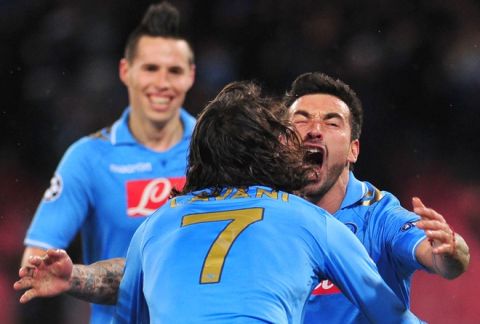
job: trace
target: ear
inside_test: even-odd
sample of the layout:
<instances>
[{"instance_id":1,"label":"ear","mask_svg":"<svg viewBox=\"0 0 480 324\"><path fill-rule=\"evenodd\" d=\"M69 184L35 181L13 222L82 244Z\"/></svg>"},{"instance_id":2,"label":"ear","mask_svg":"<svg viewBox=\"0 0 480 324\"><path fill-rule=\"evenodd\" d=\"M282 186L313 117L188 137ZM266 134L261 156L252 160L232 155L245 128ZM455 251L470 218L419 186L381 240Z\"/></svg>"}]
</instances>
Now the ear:
<instances>
[{"instance_id":1,"label":"ear","mask_svg":"<svg viewBox=\"0 0 480 324\"><path fill-rule=\"evenodd\" d=\"M119 76L120 80L124 83L124 85L128 87L128 76L129 68L130 68L128 60L124 58L122 58L119 63Z\"/></svg>"},{"instance_id":2,"label":"ear","mask_svg":"<svg viewBox=\"0 0 480 324\"><path fill-rule=\"evenodd\" d=\"M355 139L357 140L353 140L350 144L348 156L348 162L351 164L356 162L357 161L360 150L360 144L359 139Z\"/></svg>"},{"instance_id":3,"label":"ear","mask_svg":"<svg viewBox=\"0 0 480 324\"><path fill-rule=\"evenodd\" d=\"M190 75L189 76L189 80L190 84L189 84L187 92L189 90L190 90L194 83L196 74L196 66L195 64L191 64L190 67L190 72L189 70Z\"/></svg>"}]
</instances>

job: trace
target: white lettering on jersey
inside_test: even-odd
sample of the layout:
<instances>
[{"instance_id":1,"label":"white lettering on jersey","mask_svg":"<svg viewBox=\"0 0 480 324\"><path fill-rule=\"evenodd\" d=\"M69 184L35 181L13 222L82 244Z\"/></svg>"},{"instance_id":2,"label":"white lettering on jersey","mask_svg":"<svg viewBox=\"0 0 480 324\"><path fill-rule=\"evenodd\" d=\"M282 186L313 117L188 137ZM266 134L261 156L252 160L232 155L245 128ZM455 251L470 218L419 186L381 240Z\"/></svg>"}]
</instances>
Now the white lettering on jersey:
<instances>
[{"instance_id":1,"label":"white lettering on jersey","mask_svg":"<svg viewBox=\"0 0 480 324\"><path fill-rule=\"evenodd\" d=\"M154 212L156 209L147 208L148 202L158 203L168 199L172 188L171 182L166 178L157 178L148 183L145 187L141 195L138 205L133 207L128 208L127 212L129 216L138 215L144 215L146 216ZM158 191L160 187L164 187L162 191Z\"/></svg>"},{"instance_id":2,"label":"white lettering on jersey","mask_svg":"<svg viewBox=\"0 0 480 324\"><path fill-rule=\"evenodd\" d=\"M322 280L315 288L312 292L312 295L325 295L336 294L341 293L341 292L338 287L335 286L331 281L327 280Z\"/></svg>"},{"instance_id":3,"label":"white lettering on jersey","mask_svg":"<svg viewBox=\"0 0 480 324\"><path fill-rule=\"evenodd\" d=\"M322 280L322 282L315 288L319 288L322 287L322 288L327 290L335 286L334 285L334 284L328 280Z\"/></svg>"},{"instance_id":4,"label":"white lettering on jersey","mask_svg":"<svg viewBox=\"0 0 480 324\"><path fill-rule=\"evenodd\" d=\"M149 162L139 162L141 163L123 165L111 164L110 164L109 168L111 172L125 174L130 174L140 172L147 172L152 171L152 164Z\"/></svg>"}]
</instances>

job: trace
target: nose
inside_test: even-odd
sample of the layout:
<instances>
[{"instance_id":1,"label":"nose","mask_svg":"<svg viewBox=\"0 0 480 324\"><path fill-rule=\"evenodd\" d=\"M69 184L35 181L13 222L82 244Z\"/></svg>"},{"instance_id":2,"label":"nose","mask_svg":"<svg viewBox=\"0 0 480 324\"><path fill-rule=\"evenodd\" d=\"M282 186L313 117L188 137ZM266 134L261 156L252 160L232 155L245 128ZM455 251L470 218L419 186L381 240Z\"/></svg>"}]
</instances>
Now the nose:
<instances>
[{"instance_id":1,"label":"nose","mask_svg":"<svg viewBox=\"0 0 480 324\"><path fill-rule=\"evenodd\" d=\"M309 123L309 126L307 132L307 137L311 139L318 139L323 137L322 124L322 122L316 119L311 119Z\"/></svg>"},{"instance_id":2,"label":"nose","mask_svg":"<svg viewBox=\"0 0 480 324\"><path fill-rule=\"evenodd\" d=\"M169 75L168 71L161 69L162 70L158 71L155 81L155 85L161 89L166 89L170 88L171 84Z\"/></svg>"}]
</instances>

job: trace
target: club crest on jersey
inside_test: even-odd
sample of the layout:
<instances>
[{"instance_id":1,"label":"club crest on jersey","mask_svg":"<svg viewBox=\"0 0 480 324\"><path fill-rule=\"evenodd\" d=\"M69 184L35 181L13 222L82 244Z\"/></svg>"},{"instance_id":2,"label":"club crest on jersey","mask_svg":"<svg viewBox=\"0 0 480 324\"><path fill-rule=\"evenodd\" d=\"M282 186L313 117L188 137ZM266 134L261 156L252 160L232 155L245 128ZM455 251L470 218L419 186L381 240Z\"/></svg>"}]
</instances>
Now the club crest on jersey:
<instances>
[{"instance_id":1,"label":"club crest on jersey","mask_svg":"<svg viewBox=\"0 0 480 324\"><path fill-rule=\"evenodd\" d=\"M341 293L340 289L331 282L332 281L326 280L322 280L314 289L312 292L312 295L325 295L336 294Z\"/></svg>"},{"instance_id":2,"label":"club crest on jersey","mask_svg":"<svg viewBox=\"0 0 480 324\"><path fill-rule=\"evenodd\" d=\"M405 232L406 231L416 226L416 222L412 222L410 221L406 223L401 227L401 231Z\"/></svg>"},{"instance_id":3,"label":"club crest on jersey","mask_svg":"<svg viewBox=\"0 0 480 324\"><path fill-rule=\"evenodd\" d=\"M45 192L43 198L44 201L49 202L55 201L61 194L63 187L63 181L61 177L58 173L55 173L51 180L50 181L50 186Z\"/></svg>"},{"instance_id":4,"label":"club crest on jersey","mask_svg":"<svg viewBox=\"0 0 480 324\"><path fill-rule=\"evenodd\" d=\"M358 226L354 223L351 222L348 222L344 223L346 226L348 228L355 234L356 234L358 230Z\"/></svg>"},{"instance_id":5,"label":"club crest on jersey","mask_svg":"<svg viewBox=\"0 0 480 324\"><path fill-rule=\"evenodd\" d=\"M127 215L133 217L137 217L148 216L165 203L168 199L173 188L181 190L185 184L185 177L179 177L175 178L161 178L137 180L128 181L126 184L127 202Z\"/></svg>"}]
</instances>

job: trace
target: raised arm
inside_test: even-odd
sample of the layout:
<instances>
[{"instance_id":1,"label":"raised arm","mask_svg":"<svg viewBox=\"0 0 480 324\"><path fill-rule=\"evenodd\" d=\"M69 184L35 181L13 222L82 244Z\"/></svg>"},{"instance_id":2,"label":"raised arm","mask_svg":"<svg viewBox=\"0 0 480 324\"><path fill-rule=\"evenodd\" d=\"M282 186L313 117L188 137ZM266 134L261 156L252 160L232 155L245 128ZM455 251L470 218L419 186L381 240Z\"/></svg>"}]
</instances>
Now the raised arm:
<instances>
[{"instance_id":1,"label":"raised arm","mask_svg":"<svg viewBox=\"0 0 480 324\"><path fill-rule=\"evenodd\" d=\"M122 278L125 263L125 259L121 258L110 259L94 263L90 265L74 265L67 253L63 250L59 250L49 249L44 256L31 256L25 261L28 263L19 270L20 279L14 283L14 289L19 290L27 289L20 299L20 303L26 303L34 298L41 297L50 297L65 293L89 302L104 304L115 304L117 299L119 285Z\"/></svg>"},{"instance_id":2,"label":"raised arm","mask_svg":"<svg viewBox=\"0 0 480 324\"><path fill-rule=\"evenodd\" d=\"M434 273L438 274L447 279L453 279L465 272L469 264L470 258L469 249L467 244L461 236L453 231L442 215L432 209L425 206L419 198L415 197L412 199L413 211L423 218L415 224L417 227L425 231L427 239L421 242L416 251L416 257L420 263Z\"/></svg>"}]
</instances>

